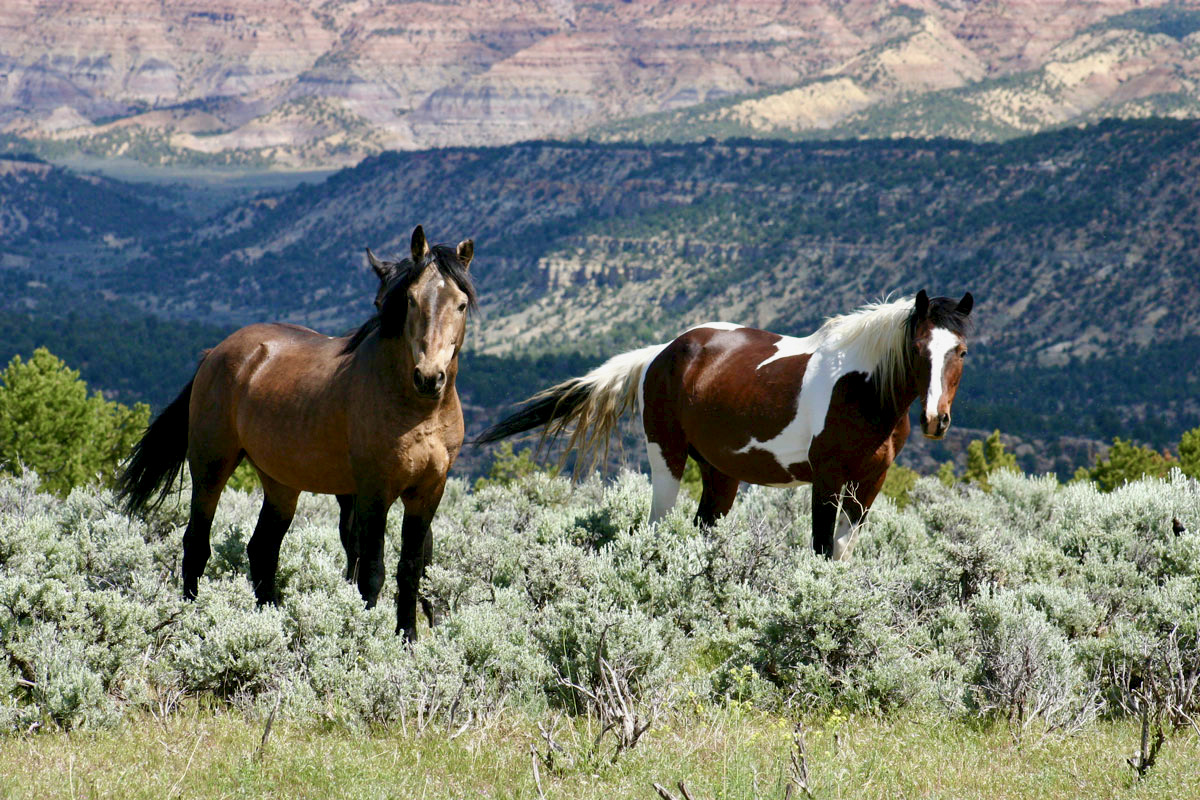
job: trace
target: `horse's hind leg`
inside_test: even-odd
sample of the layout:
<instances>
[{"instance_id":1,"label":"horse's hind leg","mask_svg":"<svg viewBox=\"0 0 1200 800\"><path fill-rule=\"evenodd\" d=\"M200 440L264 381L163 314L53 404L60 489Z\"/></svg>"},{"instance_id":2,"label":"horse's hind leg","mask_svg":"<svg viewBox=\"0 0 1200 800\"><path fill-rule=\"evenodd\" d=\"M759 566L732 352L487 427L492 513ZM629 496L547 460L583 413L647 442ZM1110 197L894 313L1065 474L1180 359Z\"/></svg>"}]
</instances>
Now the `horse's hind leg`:
<instances>
[{"instance_id":1,"label":"horse's hind leg","mask_svg":"<svg viewBox=\"0 0 1200 800\"><path fill-rule=\"evenodd\" d=\"M687 456L686 449L681 445L662 445L647 438L647 453L651 468L652 492L652 503L648 523L656 522L666 515L674 505L677 499Z\"/></svg>"},{"instance_id":2,"label":"horse's hind leg","mask_svg":"<svg viewBox=\"0 0 1200 800\"><path fill-rule=\"evenodd\" d=\"M688 455L688 448L686 439L676 419L669 414L652 412L649 405L656 407L662 403L655 393L663 391L654 380L646 386L648 408L643 413L643 427L646 441L647 455L651 468L652 492L652 503L648 522L653 523L661 519L669 512L676 502Z\"/></svg>"},{"instance_id":3,"label":"horse's hind leg","mask_svg":"<svg viewBox=\"0 0 1200 800\"><path fill-rule=\"evenodd\" d=\"M264 501L254 533L246 548L249 561L251 582L260 605L277 602L276 579L279 554L282 540L293 519L299 491L281 484L259 471L259 475L263 485Z\"/></svg>"},{"instance_id":4,"label":"horse's hind leg","mask_svg":"<svg viewBox=\"0 0 1200 800\"><path fill-rule=\"evenodd\" d=\"M339 534L346 554L347 562L345 577L348 581L356 581L359 561L359 553L357 532L354 527L354 509L355 499L354 495L336 495L340 510L339 517Z\"/></svg>"},{"instance_id":5,"label":"horse's hind leg","mask_svg":"<svg viewBox=\"0 0 1200 800\"><path fill-rule=\"evenodd\" d=\"M693 454L699 466L702 479L702 496L693 522L700 527L712 527L717 519L728 513L732 506L739 488L739 480L720 471L697 455Z\"/></svg>"},{"instance_id":6,"label":"horse's hind leg","mask_svg":"<svg viewBox=\"0 0 1200 800\"><path fill-rule=\"evenodd\" d=\"M206 460L198 458L189 458L189 466L192 479L192 487L189 522L183 538L183 594L186 599L195 599L199 581L211 553L209 538L213 519L223 488L240 460L240 454L235 453L226 457Z\"/></svg>"}]
</instances>

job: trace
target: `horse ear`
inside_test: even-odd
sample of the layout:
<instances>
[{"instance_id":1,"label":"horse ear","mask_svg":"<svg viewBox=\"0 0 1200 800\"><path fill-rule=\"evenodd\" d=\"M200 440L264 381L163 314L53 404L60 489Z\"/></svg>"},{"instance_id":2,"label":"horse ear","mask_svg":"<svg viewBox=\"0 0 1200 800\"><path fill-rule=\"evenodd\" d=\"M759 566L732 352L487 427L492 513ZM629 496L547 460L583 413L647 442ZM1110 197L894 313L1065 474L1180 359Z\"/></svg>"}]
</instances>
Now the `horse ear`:
<instances>
[{"instance_id":1,"label":"horse ear","mask_svg":"<svg viewBox=\"0 0 1200 800\"><path fill-rule=\"evenodd\" d=\"M464 269L468 269L473 258L473 239L466 239L459 243L456 251L458 258Z\"/></svg>"},{"instance_id":2,"label":"horse ear","mask_svg":"<svg viewBox=\"0 0 1200 800\"><path fill-rule=\"evenodd\" d=\"M382 283L386 283L390 277L391 269L385 264L377 259L368 246L366 252L369 264Z\"/></svg>"},{"instance_id":3,"label":"horse ear","mask_svg":"<svg viewBox=\"0 0 1200 800\"><path fill-rule=\"evenodd\" d=\"M973 307L973 297L971 293L967 291L959 302L956 308L956 312L963 316L968 316Z\"/></svg>"},{"instance_id":4,"label":"horse ear","mask_svg":"<svg viewBox=\"0 0 1200 800\"><path fill-rule=\"evenodd\" d=\"M421 225L417 225L413 232L411 242L411 253L414 264L419 265L429 252L429 246Z\"/></svg>"},{"instance_id":5,"label":"horse ear","mask_svg":"<svg viewBox=\"0 0 1200 800\"><path fill-rule=\"evenodd\" d=\"M922 321L926 319L928 315L929 305L929 300L926 292L922 289L917 295L915 299L915 312L917 321Z\"/></svg>"}]
</instances>

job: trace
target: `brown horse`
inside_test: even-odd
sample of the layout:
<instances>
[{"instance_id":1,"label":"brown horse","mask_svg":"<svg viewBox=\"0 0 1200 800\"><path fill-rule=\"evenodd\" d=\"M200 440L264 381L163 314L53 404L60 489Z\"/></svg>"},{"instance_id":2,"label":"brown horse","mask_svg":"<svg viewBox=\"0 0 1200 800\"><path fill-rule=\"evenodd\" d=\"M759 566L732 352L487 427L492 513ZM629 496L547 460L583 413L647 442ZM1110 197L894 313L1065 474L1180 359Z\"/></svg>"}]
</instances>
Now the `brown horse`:
<instances>
[{"instance_id":1,"label":"brown horse","mask_svg":"<svg viewBox=\"0 0 1200 800\"><path fill-rule=\"evenodd\" d=\"M529 405L486 431L479 441L484 444L545 425L543 436L554 436L573 427L568 447L582 458L605 442L624 412L636 406L641 414L654 486L650 522L663 517L674 504L688 455L697 460L704 483L696 523L709 526L731 509L741 481L773 486L813 485L813 547L817 552L838 560L849 556L858 528L882 486L887 470L910 435L909 408L918 397L923 401L922 433L930 438L942 438L950 423L950 409L961 378L968 318L974 299L928 298L924 290L913 299L869 305L856 312L831 319L809 337L796 338L721 322L693 327L673 341L618 355L584 376L561 383L530 398Z\"/></svg>"},{"instance_id":2,"label":"brown horse","mask_svg":"<svg viewBox=\"0 0 1200 800\"><path fill-rule=\"evenodd\" d=\"M240 329L205 354L192 381L152 423L134 451L118 483L119 498L128 514L160 504L187 460L192 478L191 514L183 540L183 594L193 599L210 552L209 534L217 503L227 480L244 456L262 479L264 503L248 548L251 581L260 603L276 602L275 580L281 541L290 524L300 491L339 495L342 541L347 553L347 577L355 579L368 607L375 604L384 580L384 536L388 510L398 498L404 505L397 602L397 631L414 638L418 588L432 549L430 524L442 496L448 472L463 441L463 417L455 386L459 353L475 295L468 271L474 248L471 239L453 247L428 245L419 225L411 239L411 260L380 262L368 251L368 259L382 282L376 301L378 312L351 336L336 339L290 324L257 324Z\"/></svg>"}]
</instances>

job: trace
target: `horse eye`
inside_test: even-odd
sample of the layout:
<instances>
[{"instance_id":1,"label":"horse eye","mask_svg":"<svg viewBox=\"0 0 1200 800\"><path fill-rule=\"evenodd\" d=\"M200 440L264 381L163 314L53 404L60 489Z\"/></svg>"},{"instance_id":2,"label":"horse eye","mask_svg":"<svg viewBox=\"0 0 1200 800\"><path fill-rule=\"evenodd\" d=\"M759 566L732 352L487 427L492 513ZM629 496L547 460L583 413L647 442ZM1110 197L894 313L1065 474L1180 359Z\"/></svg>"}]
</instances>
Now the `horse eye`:
<instances>
[{"instance_id":1,"label":"horse eye","mask_svg":"<svg viewBox=\"0 0 1200 800\"><path fill-rule=\"evenodd\" d=\"M459 305L457 310L460 312L464 312L467 308L467 304L465 302Z\"/></svg>"},{"instance_id":2,"label":"horse eye","mask_svg":"<svg viewBox=\"0 0 1200 800\"><path fill-rule=\"evenodd\" d=\"M408 297L408 302L409 306L415 307L416 305L416 301L414 297L410 295Z\"/></svg>"}]
</instances>

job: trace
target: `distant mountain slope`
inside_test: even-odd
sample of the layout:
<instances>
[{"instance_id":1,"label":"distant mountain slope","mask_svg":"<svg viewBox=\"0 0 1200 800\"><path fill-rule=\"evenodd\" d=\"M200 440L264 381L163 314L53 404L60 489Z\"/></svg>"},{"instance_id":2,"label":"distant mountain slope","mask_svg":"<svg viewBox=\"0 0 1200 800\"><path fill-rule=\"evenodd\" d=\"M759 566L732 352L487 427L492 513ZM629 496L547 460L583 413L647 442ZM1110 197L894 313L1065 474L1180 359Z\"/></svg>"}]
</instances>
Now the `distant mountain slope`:
<instances>
[{"instance_id":1,"label":"distant mountain slope","mask_svg":"<svg viewBox=\"0 0 1200 800\"><path fill-rule=\"evenodd\" d=\"M962 418L1051 442L1067 435L1109 439L1116 434L1173 446L1182 430L1200 424L1200 122L1115 122L987 145L948 141L797 143L749 141L646 146L537 143L498 148L383 154L320 184L232 206L184 238L147 245L146 255L96 278L104 290L160 314L226 325L259 319L291 319L335 334L367 317L375 287L361 250L398 255L418 222L437 240L476 239L475 275L480 284L483 314L470 325L470 352L504 357L581 353L592 358L671 337L690 324L721 318L795 334L811 331L823 318L892 292L976 293L978 312ZM531 381L506 389L516 400L540 386ZM1038 457L1066 459L1047 444Z\"/></svg>"},{"instance_id":2,"label":"distant mountain slope","mask_svg":"<svg viewBox=\"0 0 1200 800\"><path fill-rule=\"evenodd\" d=\"M1171 447L1200 416L1200 122L1145 121L1107 124L985 145L948 141L797 143L750 141L649 146L536 143L497 148L383 154L318 184L237 203L199 224L172 215L177 199L166 190L88 178L24 161L22 177L1 198L12 207L41 208L41 219L81 220L76 239L62 240L49 225L30 238L0 237L0 337L12 353L43 343L86 368L94 383L130 398L140 395L160 401L182 383L198 352L235 324L285 318L338 334L368 317L375 286L361 249L399 255L417 222L440 242L475 236L482 313L471 323L462 381L473 431L495 417L497 408L623 348L667 339L689 324L722 318L794 333L810 332L822 319L892 291L975 292L978 311L968 378L956 407L956 426L1019 434L1025 466L1066 470L1115 434ZM910 455L928 465L959 452L960 442L931 446L914 441ZM80 208L120 209L126 227L112 228ZM98 192L87 206L57 184Z\"/></svg>"},{"instance_id":3,"label":"distant mountain slope","mask_svg":"<svg viewBox=\"0 0 1200 800\"><path fill-rule=\"evenodd\" d=\"M11 0L0 8L0 131L19 138L10 145L54 156L80 152L159 163L348 165L380 150L499 144L595 131L597 136L684 138L712 135L953 135L987 139L1100 116L1143 116L1150 112L1197 115L1197 13L1195 4L1146 0L991 0L984 2L841 0L577 2L570 0L457 0L391 3L290 0L160 3L147 0ZM668 116L610 128L612 123L656 113Z\"/></svg>"},{"instance_id":4,"label":"distant mountain slope","mask_svg":"<svg viewBox=\"0 0 1200 800\"><path fill-rule=\"evenodd\" d=\"M362 247L397 253L418 221L438 240L475 236L486 318L472 340L483 352L546 351L649 341L708 318L724 318L794 332L806 331L827 316L892 291L974 291L980 297L980 339L995 353L1036 357L1045 363L1200 333L1200 122L1112 123L989 146L949 142L800 143L742 142L644 147L531 144L498 149L438 151L377 156L318 185L232 207L193 234L112 275L107 289L173 315L237 321L273 313L332 327L354 324L367 311L372 279L363 265Z\"/></svg>"},{"instance_id":5,"label":"distant mountain slope","mask_svg":"<svg viewBox=\"0 0 1200 800\"><path fill-rule=\"evenodd\" d=\"M0 154L0 254L15 255L17 251L33 243L53 243L68 240L90 240L112 249L144 237L160 235L181 224L184 218L154 200L161 199L162 193L101 177L79 174L51 165L32 156L8 156Z\"/></svg>"}]
</instances>

